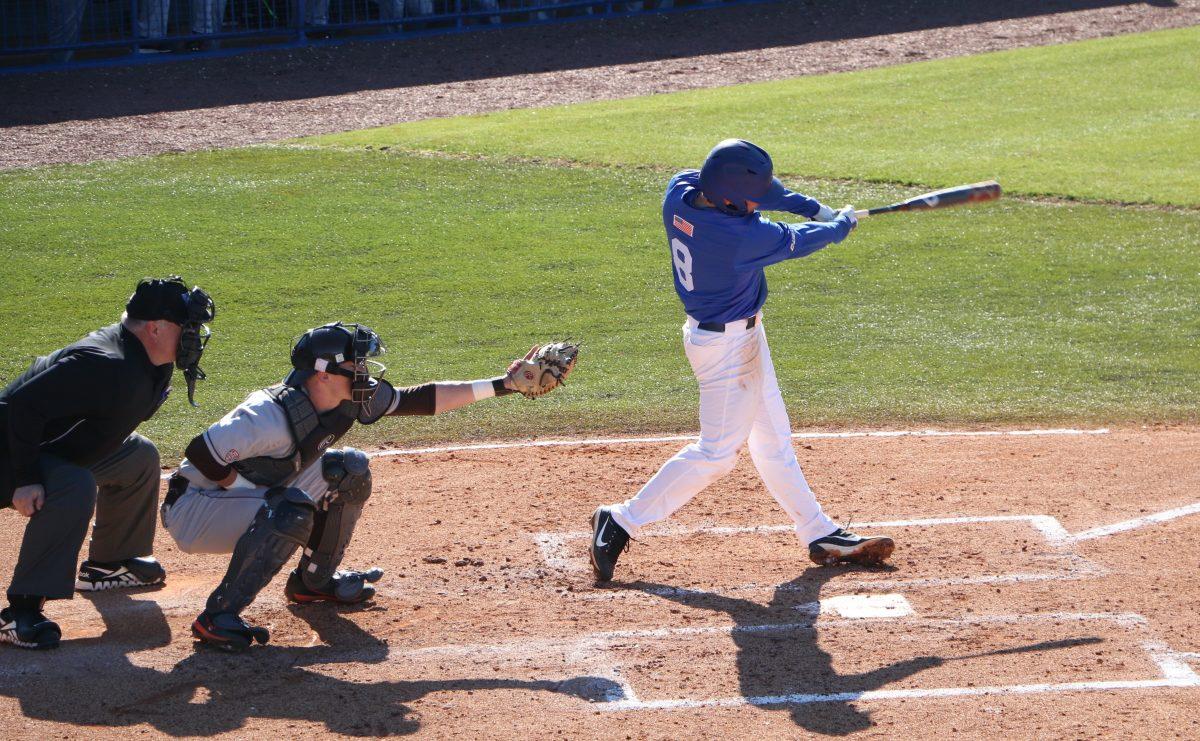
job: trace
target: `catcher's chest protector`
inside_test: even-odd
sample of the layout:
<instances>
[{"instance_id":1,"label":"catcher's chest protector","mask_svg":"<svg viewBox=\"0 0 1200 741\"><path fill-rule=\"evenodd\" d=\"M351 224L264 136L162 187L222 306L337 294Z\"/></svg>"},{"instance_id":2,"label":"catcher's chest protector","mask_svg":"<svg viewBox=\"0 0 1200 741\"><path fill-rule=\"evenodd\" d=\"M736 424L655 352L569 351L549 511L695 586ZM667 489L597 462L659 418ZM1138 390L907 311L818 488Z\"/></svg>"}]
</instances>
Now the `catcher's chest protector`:
<instances>
[{"instance_id":1,"label":"catcher's chest protector","mask_svg":"<svg viewBox=\"0 0 1200 741\"><path fill-rule=\"evenodd\" d=\"M284 409L296 449L289 457L279 458L263 456L243 460L233 463L234 468L249 481L260 486L281 486L293 480L329 448L349 431L355 420L342 414L330 413L318 415L307 394L299 389L282 384L265 389L266 393Z\"/></svg>"}]
</instances>

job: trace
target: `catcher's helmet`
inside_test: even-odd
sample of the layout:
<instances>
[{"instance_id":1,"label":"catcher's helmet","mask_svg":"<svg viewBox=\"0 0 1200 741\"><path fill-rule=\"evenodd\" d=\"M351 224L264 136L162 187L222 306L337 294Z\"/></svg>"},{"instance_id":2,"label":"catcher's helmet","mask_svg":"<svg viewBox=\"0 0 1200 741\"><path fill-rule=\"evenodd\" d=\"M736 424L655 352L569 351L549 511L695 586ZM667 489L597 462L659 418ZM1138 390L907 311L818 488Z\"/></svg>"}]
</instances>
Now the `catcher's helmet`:
<instances>
[{"instance_id":1,"label":"catcher's helmet","mask_svg":"<svg viewBox=\"0 0 1200 741\"><path fill-rule=\"evenodd\" d=\"M309 330L298 339L291 352L292 372L283 380L286 385L301 387L304 381L319 372L333 373L351 378L353 401L363 405L370 401L377 386L372 377L381 378L387 369L383 364L369 359L381 355L386 349L377 333L362 324L334 322ZM353 362L354 370L343 368L340 364L347 361Z\"/></svg>"},{"instance_id":2,"label":"catcher's helmet","mask_svg":"<svg viewBox=\"0 0 1200 741\"><path fill-rule=\"evenodd\" d=\"M700 187L705 196L719 210L729 214L743 216L756 209L747 202L762 203L778 199L783 193L783 186L773 175L773 162L766 151L750 142L738 139L727 139L717 144L708 155L700 171Z\"/></svg>"}]
</instances>

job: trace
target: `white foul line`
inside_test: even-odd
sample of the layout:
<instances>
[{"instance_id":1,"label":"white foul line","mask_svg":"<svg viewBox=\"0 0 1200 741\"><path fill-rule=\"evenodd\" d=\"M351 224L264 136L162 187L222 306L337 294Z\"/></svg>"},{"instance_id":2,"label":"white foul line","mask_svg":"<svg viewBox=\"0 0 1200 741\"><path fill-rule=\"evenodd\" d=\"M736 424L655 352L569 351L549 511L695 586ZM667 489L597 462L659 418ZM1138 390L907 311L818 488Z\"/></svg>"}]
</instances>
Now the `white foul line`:
<instances>
[{"instance_id":1,"label":"white foul line","mask_svg":"<svg viewBox=\"0 0 1200 741\"><path fill-rule=\"evenodd\" d=\"M519 448L597 446L693 441L698 440L698 435L677 435L672 436L547 440L504 443L485 443L468 445L405 449L388 449L369 453L373 457L382 457L431 454L436 453ZM1096 435L1107 434L1111 431L1106 428L1087 430L1064 428L999 431L892 430L832 432L798 432L791 435L793 439L895 438L900 437L986 437L1009 436L1076 435Z\"/></svg>"},{"instance_id":2,"label":"white foul line","mask_svg":"<svg viewBox=\"0 0 1200 741\"><path fill-rule=\"evenodd\" d=\"M1151 514L1141 517L1083 531L1072 536L1073 540L1080 541L1104 537L1117 533L1139 528L1146 525L1164 522L1192 514L1200 513L1200 502Z\"/></svg>"},{"instance_id":3,"label":"white foul line","mask_svg":"<svg viewBox=\"0 0 1200 741\"><path fill-rule=\"evenodd\" d=\"M694 441L699 440L698 435L676 435L672 436L546 440L537 440L503 443L487 443L453 446L401 449L388 449L367 453L371 457L411 456L451 452L548 447L574 447ZM985 437L1008 436L1081 435L1098 435L1107 434L1111 431L1106 428L1087 430L1062 428L1058 429L1037 429L998 431L893 430L830 432L804 432L792 433L791 438L796 439L894 438L899 437ZM161 475L164 480L170 477L172 472Z\"/></svg>"}]
</instances>

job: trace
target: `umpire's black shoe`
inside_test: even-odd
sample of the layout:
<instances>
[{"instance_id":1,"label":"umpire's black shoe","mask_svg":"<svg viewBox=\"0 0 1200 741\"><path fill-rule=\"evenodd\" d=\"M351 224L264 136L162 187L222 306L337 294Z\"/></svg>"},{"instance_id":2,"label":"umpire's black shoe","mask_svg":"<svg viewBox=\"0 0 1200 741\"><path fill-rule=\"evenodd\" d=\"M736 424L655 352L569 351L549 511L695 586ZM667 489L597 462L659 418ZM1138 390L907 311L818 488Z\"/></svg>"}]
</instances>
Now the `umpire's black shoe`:
<instances>
[{"instance_id":1,"label":"umpire's black shoe","mask_svg":"<svg viewBox=\"0 0 1200 741\"><path fill-rule=\"evenodd\" d=\"M594 575L597 582L607 582L612 579L613 571L619 556L628 547L629 535L613 518L610 510L602 505L591 516L592 538L589 550Z\"/></svg>"},{"instance_id":2,"label":"umpire's black shoe","mask_svg":"<svg viewBox=\"0 0 1200 741\"><path fill-rule=\"evenodd\" d=\"M285 596L294 603L332 602L339 604L355 604L371 600L377 592L370 584L378 581L383 575L383 570L377 567L364 571L338 571L323 589L312 589L304 583L299 570L293 570L290 574L285 586Z\"/></svg>"},{"instance_id":3,"label":"umpire's black shoe","mask_svg":"<svg viewBox=\"0 0 1200 741\"><path fill-rule=\"evenodd\" d=\"M265 628L249 625L238 615L231 613L210 613L206 611L198 616L191 626L192 633L200 642L228 652L240 652L246 650L254 640L261 644L266 644L269 640L269 631Z\"/></svg>"},{"instance_id":4,"label":"umpire's black shoe","mask_svg":"<svg viewBox=\"0 0 1200 741\"><path fill-rule=\"evenodd\" d=\"M161 584L165 581L165 569L152 557L126 559L119 562L105 563L88 560L83 562L77 576L75 588L79 591L99 591L117 588L127 588L149 586Z\"/></svg>"},{"instance_id":5,"label":"umpire's black shoe","mask_svg":"<svg viewBox=\"0 0 1200 741\"><path fill-rule=\"evenodd\" d=\"M58 647L61 637L61 630L57 624L49 620L39 610L8 607L0 611L0 643L8 643L22 648L33 649L48 649Z\"/></svg>"},{"instance_id":6,"label":"umpire's black shoe","mask_svg":"<svg viewBox=\"0 0 1200 741\"><path fill-rule=\"evenodd\" d=\"M840 563L851 563L861 565L880 565L894 552L895 544L892 538L884 536L875 536L863 537L840 528L832 533L809 544L809 557L815 563L822 566Z\"/></svg>"}]
</instances>

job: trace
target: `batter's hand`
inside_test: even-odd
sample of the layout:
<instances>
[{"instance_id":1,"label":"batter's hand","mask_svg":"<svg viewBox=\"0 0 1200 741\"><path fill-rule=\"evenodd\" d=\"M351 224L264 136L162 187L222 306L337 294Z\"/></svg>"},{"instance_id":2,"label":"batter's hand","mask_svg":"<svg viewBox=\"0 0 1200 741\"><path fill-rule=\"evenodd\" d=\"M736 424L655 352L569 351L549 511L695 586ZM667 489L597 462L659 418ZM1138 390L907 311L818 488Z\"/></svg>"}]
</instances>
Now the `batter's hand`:
<instances>
[{"instance_id":1,"label":"batter's hand","mask_svg":"<svg viewBox=\"0 0 1200 741\"><path fill-rule=\"evenodd\" d=\"M819 209L817 213L813 218L814 221L823 222L829 222L834 220L837 216L837 212L829 206L823 204L819 204Z\"/></svg>"},{"instance_id":2,"label":"batter's hand","mask_svg":"<svg viewBox=\"0 0 1200 741\"><path fill-rule=\"evenodd\" d=\"M31 517L43 507L45 499L44 487L40 484L31 484L15 488L12 499L12 505L14 509L24 516Z\"/></svg>"},{"instance_id":3,"label":"batter's hand","mask_svg":"<svg viewBox=\"0 0 1200 741\"><path fill-rule=\"evenodd\" d=\"M836 219L844 219L849 222L852 231L857 226L858 220L855 214L855 208L851 205L847 205L836 214Z\"/></svg>"}]
</instances>

